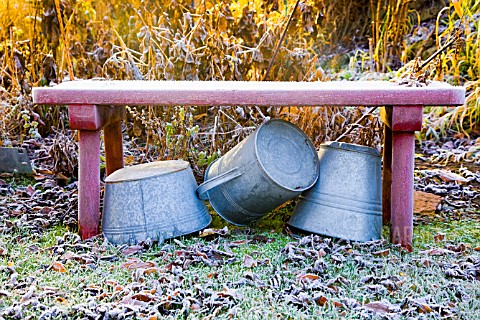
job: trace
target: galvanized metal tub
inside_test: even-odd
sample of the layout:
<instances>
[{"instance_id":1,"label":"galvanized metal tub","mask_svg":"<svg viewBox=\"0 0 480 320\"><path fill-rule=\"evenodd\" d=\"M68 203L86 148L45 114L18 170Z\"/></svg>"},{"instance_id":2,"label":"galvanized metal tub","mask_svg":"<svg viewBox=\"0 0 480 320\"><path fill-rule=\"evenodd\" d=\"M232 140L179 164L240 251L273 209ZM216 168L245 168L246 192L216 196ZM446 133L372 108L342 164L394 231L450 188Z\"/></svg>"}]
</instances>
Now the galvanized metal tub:
<instances>
[{"instance_id":1,"label":"galvanized metal tub","mask_svg":"<svg viewBox=\"0 0 480 320\"><path fill-rule=\"evenodd\" d=\"M299 128L284 120L274 119L263 124L252 134L208 167L205 174L205 182L198 187L197 192L201 199L208 199L214 210L227 221L237 225L246 225L257 220L283 203L296 197L303 191L313 186L318 177L318 157L311 141Z\"/></svg>"},{"instance_id":2,"label":"galvanized metal tub","mask_svg":"<svg viewBox=\"0 0 480 320\"><path fill-rule=\"evenodd\" d=\"M11 173L31 174L33 173L29 158L27 152L24 148L20 148L0 147L0 173L6 172Z\"/></svg>"},{"instance_id":3,"label":"galvanized metal tub","mask_svg":"<svg viewBox=\"0 0 480 320\"><path fill-rule=\"evenodd\" d=\"M382 227L381 154L376 149L353 144L334 142L330 142L320 146L318 153L320 162L319 178L314 187L302 194L295 208L294 213L288 223L295 228L309 232L357 241L367 241L381 238Z\"/></svg>"},{"instance_id":4,"label":"galvanized metal tub","mask_svg":"<svg viewBox=\"0 0 480 320\"><path fill-rule=\"evenodd\" d=\"M173 160L169 161L160 161L128 167L116 171L105 179L105 187L104 208L102 222L102 229L104 236L113 244L133 244L149 238L153 240L158 241L191 233L202 229L209 225L211 217L203 201L198 199L195 192L197 185L188 162L181 160Z\"/></svg>"}]
</instances>

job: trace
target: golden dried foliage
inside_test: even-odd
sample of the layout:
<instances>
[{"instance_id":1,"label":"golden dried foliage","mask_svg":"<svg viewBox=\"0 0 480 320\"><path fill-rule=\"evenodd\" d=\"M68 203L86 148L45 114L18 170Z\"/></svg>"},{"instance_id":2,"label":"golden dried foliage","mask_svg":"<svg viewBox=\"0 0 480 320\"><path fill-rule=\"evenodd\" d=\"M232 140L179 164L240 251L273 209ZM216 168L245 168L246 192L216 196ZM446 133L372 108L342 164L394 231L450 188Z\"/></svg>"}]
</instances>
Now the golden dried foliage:
<instances>
[{"instance_id":1,"label":"golden dried foliage","mask_svg":"<svg viewBox=\"0 0 480 320\"><path fill-rule=\"evenodd\" d=\"M437 73L448 82L464 86L467 92L466 103L458 107L438 107L432 108L426 120L426 128L427 137L438 137L438 133L445 134L448 130L453 129L468 136L472 129L479 133L480 113L480 9L480 2L476 0L454 0L438 14L437 19L435 40L437 49L455 37L459 37L458 41L441 55Z\"/></svg>"},{"instance_id":2,"label":"golden dried foliage","mask_svg":"<svg viewBox=\"0 0 480 320\"><path fill-rule=\"evenodd\" d=\"M5 108L0 108L0 144L13 136L30 136L50 134L52 127L61 128L65 125L66 113L64 108L33 106L29 95L32 87L57 83L68 77L87 78L167 80L262 80L296 1L198 0L118 0L104 1L82 0L7 0L0 3L0 94ZM326 59L332 62L330 66L340 63L342 55L356 46L365 48L359 55L366 71L386 71L397 68L417 55L423 57L434 34L416 43L420 50L404 38L408 32L421 30L421 5L428 6L435 1L363 0L354 2L334 0L300 1L269 75L271 81L309 81L328 80L328 74L323 69ZM269 117L284 117L298 124L317 144L338 137L347 126L363 115L365 109L351 108L240 108L229 106L219 108L187 107L153 108L148 106L129 108L126 132L145 148L145 156L163 158L188 158L202 166L224 153ZM465 24L465 41L463 47L444 53L442 69L447 79L451 74L458 83L468 82L469 94L467 107L455 117L450 113L450 118L475 122L478 118L478 53L478 0L454 1L438 15L437 32L437 46L445 42L456 24ZM377 117L370 115L346 141L375 145L379 142L379 122Z\"/></svg>"}]
</instances>

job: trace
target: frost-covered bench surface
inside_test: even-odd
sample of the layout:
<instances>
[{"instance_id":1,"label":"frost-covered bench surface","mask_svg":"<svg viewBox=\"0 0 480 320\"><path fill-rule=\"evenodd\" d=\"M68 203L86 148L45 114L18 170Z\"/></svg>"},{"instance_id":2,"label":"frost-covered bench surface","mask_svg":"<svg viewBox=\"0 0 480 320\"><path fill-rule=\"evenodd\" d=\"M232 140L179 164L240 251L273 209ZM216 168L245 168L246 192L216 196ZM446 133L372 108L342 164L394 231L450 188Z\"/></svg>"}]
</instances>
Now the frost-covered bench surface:
<instances>
[{"instance_id":1,"label":"frost-covered bench surface","mask_svg":"<svg viewBox=\"0 0 480 320\"><path fill-rule=\"evenodd\" d=\"M383 161L383 203L384 221L391 221L391 241L411 249L413 226L413 180L414 158L414 131L421 130L422 118L422 107L427 106L447 106L462 105L465 100L465 88L452 86L435 81L424 87L408 87L385 81L286 82L224 81L121 81L83 80L63 83L54 87L40 87L33 90L34 103L48 105L68 105L70 128L79 130L79 224L81 236L86 239L99 233L100 173L100 129L104 130L107 175L123 166L121 122L125 114L124 106L129 105L172 106L178 105L193 106L220 106L224 105L245 106L385 106L387 113L382 119L386 122Z\"/></svg>"}]
</instances>

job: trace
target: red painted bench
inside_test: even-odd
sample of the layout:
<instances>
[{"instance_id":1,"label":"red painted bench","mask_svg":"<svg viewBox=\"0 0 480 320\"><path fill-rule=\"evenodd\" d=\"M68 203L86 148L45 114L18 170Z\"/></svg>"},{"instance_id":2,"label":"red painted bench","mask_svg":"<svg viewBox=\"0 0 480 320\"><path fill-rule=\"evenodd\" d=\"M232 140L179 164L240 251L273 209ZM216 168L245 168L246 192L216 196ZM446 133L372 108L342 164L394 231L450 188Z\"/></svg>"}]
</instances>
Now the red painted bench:
<instances>
[{"instance_id":1,"label":"red painted bench","mask_svg":"<svg viewBox=\"0 0 480 320\"><path fill-rule=\"evenodd\" d=\"M238 82L140 81L104 81L86 80L82 81L67 82L51 88L33 88L33 103L48 105L68 105L70 128L79 130L79 221L80 235L85 239L98 234L99 230L100 174L100 130L104 129L104 137L107 175L123 166L121 122L125 114L124 105L147 105L170 106L180 105L209 106L231 105L244 106L386 106L385 127L383 183L383 203L384 221L391 221L391 242L411 248L413 225L413 181L414 159L414 131L421 130L423 106L442 106L463 105L465 98L465 90L461 87L454 87L444 83L434 82L425 87L408 87L389 82L370 81L358 82Z\"/></svg>"}]
</instances>

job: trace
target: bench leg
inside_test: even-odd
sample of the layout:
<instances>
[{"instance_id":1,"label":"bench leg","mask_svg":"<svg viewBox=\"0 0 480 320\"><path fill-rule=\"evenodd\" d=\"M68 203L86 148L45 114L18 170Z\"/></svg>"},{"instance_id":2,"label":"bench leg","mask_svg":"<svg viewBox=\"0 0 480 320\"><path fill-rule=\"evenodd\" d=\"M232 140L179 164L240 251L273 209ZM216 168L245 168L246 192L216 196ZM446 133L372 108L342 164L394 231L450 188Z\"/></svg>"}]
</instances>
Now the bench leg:
<instances>
[{"instance_id":1,"label":"bench leg","mask_svg":"<svg viewBox=\"0 0 480 320\"><path fill-rule=\"evenodd\" d=\"M122 132L121 121L117 121L108 125L104 127L105 159L106 157L106 172L107 176L119 169L123 168L123 139Z\"/></svg>"},{"instance_id":2,"label":"bench leg","mask_svg":"<svg viewBox=\"0 0 480 320\"><path fill-rule=\"evenodd\" d=\"M413 199L414 153L414 132L394 132L392 134L392 142L393 146L392 151L391 180L391 243L398 244L410 251L412 250L413 222Z\"/></svg>"},{"instance_id":3,"label":"bench leg","mask_svg":"<svg viewBox=\"0 0 480 320\"><path fill-rule=\"evenodd\" d=\"M93 131L83 130L79 130L79 203L78 222L80 234L84 240L99 234L100 206L100 130Z\"/></svg>"},{"instance_id":4,"label":"bench leg","mask_svg":"<svg viewBox=\"0 0 480 320\"><path fill-rule=\"evenodd\" d=\"M385 123L384 128L384 141L383 152L382 191L382 202L383 220L383 224L387 224L390 223L391 215L391 185L392 177L391 179L392 169L392 131Z\"/></svg>"}]
</instances>

